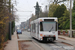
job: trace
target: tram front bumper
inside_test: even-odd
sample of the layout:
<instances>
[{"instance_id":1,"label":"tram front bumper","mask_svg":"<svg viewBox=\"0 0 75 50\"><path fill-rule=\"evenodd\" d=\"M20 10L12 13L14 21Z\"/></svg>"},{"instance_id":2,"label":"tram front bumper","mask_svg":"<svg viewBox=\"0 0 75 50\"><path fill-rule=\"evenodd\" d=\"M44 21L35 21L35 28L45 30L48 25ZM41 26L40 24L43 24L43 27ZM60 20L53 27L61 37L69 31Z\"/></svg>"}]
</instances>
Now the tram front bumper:
<instances>
[{"instance_id":1,"label":"tram front bumper","mask_svg":"<svg viewBox=\"0 0 75 50\"><path fill-rule=\"evenodd\" d=\"M43 41L52 41L56 40L56 37L43 37Z\"/></svg>"}]
</instances>

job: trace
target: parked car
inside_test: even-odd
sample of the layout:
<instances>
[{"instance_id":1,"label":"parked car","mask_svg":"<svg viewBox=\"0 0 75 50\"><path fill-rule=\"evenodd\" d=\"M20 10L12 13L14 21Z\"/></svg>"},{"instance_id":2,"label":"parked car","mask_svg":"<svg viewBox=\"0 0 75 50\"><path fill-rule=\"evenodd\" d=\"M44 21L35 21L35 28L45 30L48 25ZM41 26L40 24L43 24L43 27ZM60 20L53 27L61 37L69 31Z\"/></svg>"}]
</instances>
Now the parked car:
<instances>
[{"instance_id":1,"label":"parked car","mask_svg":"<svg viewBox=\"0 0 75 50\"><path fill-rule=\"evenodd\" d=\"M17 31L17 34L22 34L22 32L19 28Z\"/></svg>"}]
</instances>

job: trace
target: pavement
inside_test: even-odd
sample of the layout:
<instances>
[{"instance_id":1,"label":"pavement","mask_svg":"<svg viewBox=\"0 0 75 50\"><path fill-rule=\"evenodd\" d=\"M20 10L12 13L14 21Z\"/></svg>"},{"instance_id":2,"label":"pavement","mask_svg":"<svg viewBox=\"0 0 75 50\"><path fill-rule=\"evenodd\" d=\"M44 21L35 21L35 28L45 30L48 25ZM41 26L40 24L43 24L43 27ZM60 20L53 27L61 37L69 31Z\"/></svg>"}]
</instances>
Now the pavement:
<instances>
[{"instance_id":1,"label":"pavement","mask_svg":"<svg viewBox=\"0 0 75 50\"><path fill-rule=\"evenodd\" d=\"M6 47L4 48L4 50L19 50L19 46L18 46L19 44L18 44L18 41L23 41L26 40L26 41L32 41L32 39L29 36L26 35L26 36L24 35L24 36L22 36L22 34L18 34L18 36L24 37L24 39L22 38L21 39L17 39L17 35L16 32L14 32L14 35L12 35L12 39L8 41L8 43L6 44ZM34 50L41 50L40 47L35 43L34 42L22 42L22 44L24 44L21 46L22 47L22 50L28 49L28 50L33 50L34 49ZM29 45L29 47L26 47L26 45ZM23 45L25 45L23 46Z\"/></svg>"},{"instance_id":2,"label":"pavement","mask_svg":"<svg viewBox=\"0 0 75 50\"><path fill-rule=\"evenodd\" d=\"M12 34L12 39L8 41L8 45L7 43L5 48L3 49L5 50L18 50L18 44L17 35L15 31L13 36Z\"/></svg>"},{"instance_id":3,"label":"pavement","mask_svg":"<svg viewBox=\"0 0 75 50\"><path fill-rule=\"evenodd\" d=\"M59 36L60 41L73 45L75 48L75 38L71 38L66 36L59 35L58 38Z\"/></svg>"}]
</instances>

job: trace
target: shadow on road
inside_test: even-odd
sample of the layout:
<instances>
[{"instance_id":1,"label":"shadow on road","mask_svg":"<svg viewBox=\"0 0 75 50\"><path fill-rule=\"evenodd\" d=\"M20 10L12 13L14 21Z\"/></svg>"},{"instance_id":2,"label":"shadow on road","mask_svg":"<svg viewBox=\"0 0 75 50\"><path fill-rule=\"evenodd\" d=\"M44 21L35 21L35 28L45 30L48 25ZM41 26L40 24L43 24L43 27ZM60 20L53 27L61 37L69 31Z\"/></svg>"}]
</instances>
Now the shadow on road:
<instances>
[{"instance_id":1,"label":"shadow on road","mask_svg":"<svg viewBox=\"0 0 75 50\"><path fill-rule=\"evenodd\" d=\"M53 44L51 43L55 44L57 42L53 41L54 42L50 41L40 41L36 39L33 37L32 36L33 39L40 43L42 43L46 44L50 43Z\"/></svg>"}]
</instances>

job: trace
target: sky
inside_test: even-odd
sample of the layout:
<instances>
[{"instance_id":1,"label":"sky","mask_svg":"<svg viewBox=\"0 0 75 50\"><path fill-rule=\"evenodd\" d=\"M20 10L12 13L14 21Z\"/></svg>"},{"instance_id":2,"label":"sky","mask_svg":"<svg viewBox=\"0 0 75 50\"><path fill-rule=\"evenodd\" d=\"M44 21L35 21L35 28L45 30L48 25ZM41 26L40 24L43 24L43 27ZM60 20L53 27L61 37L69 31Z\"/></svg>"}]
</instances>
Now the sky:
<instances>
[{"instance_id":1,"label":"sky","mask_svg":"<svg viewBox=\"0 0 75 50\"><path fill-rule=\"evenodd\" d=\"M17 21L16 24L17 25L21 24L20 23L25 21L29 19L33 13L34 14L35 14L35 10L34 6L36 5L36 2L38 2L42 9L43 10L44 10L46 5L48 5L48 1L46 0L16 0L17 2L17 6L15 6L18 11L16 11L16 15L18 15L19 19L18 23Z\"/></svg>"},{"instance_id":2,"label":"sky","mask_svg":"<svg viewBox=\"0 0 75 50\"><path fill-rule=\"evenodd\" d=\"M15 15L17 15L19 19L19 21L15 23L17 24L15 25L20 25L22 21L23 22L27 20L31 17L32 14L35 14L35 8L34 7L36 4L37 1L41 7L41 8L44 12L46 4L48 8L49 7L49 3L48 0L16 0L17 5L15 5L15 7L18 11L17 10ZM66 4L69 8L68 4L69 6L69 2L65 3L63 4ZM54 0L50 0L52 1Z\"/></svg>"}]
</instances>

